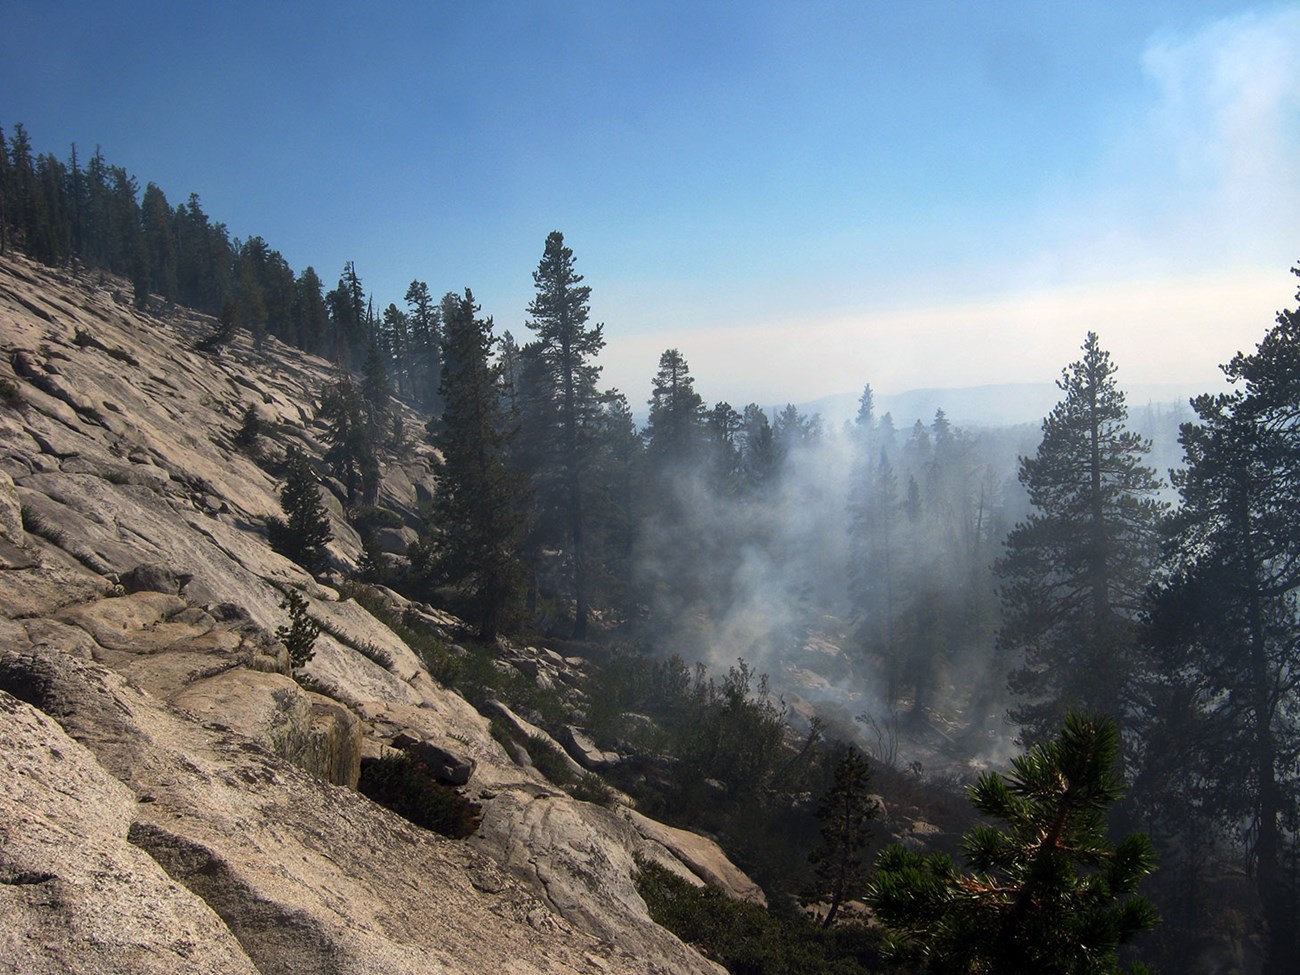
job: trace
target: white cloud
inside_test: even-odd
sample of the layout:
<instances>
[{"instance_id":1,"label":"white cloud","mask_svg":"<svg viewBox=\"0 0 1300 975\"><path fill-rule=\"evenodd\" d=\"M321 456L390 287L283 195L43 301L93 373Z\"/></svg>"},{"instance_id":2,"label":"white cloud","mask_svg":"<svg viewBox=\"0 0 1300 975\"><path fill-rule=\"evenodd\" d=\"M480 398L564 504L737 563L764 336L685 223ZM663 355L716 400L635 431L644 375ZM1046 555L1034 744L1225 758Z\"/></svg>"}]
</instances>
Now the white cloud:
<instances>
[{"instance_id":1,"label":"white cloud","mask_svg":"<svg viewBox=\"0 0 1300 975\"><path fill-rule=\"evenodd\" d=\"M1217 21L1185 36L1161 35L1151 40L1143 56L1143 68L1155 86L1159 98L1150 115L1150 152L1168 163L1167 175L1182 185L1181 202L1200 203L1189 216L1195 219L1200 208L1206 229L1227 237L1224 242L1253 252L1261 239L1283 234L1293 238L1300 213L1300 64L1300 8L1291 7L1266 14L1251 13Z\"/></svg>"}]
</instances>

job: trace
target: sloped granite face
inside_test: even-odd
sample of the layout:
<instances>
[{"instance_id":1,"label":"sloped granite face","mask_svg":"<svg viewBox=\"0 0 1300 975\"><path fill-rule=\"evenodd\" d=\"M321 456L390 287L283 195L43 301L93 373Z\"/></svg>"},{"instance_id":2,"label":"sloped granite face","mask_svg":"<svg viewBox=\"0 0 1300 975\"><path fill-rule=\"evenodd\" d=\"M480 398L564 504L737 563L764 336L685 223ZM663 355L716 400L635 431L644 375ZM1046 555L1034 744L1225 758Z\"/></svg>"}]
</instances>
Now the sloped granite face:
<instances>
[{"instance_id":1,"label":"sloped granite face","mask_svg":"<svg viewBox=\"0 0 1300 975\"><path fill-rule=\"evenodd\" d=\"M0 943L13 948L5 957L33 959L38 947L50 960L47 968L18 967L14 971L340 973L410 975L428 972L688 972L711 970L688 949L603 942L577 930L483 854L410 825L347 788L326 784L241 736L176 714L105 667L49 648L0 656L1 693L4 828L0 835L0 893L9 903L0 924ZM203 954L205 967L191 967L184 953Z\"/></svg>"},{"instance_id":2,"label":"sloped granite face","mask_svg":"<svg viewBox=\"0 0 1300 975\"><path fill-rule=\"evenodd\" d=\"M634 854L656 860L697 883L704 880L659 838L632 826L624 812L577 802L507 755L473 706L435 682L417 655L374 617L269 548L263 521L280 510L272 460L294 443L318 460L323 448L314 399L335 374L332 365L270 340L255 359L245 335L215 357L192 351L214 323L180 309L160 320L114 298L114 280L71 274L0 256L0 376L18 392L0 403L0 689L0 828L0 972L292 972L296 973L553 972L703 973L721 971L651 921L634 887ZM352 791L361 758L391 750L395 735L409 735L463 758L472 771L462 790L484 807L483 828L468 842L449 841L411 826ZM309 691L290 678L286 650L274 639L286 586L302 591L314 616L330 623L305 670ZM432 448L417 443L386 463L380 505L410 518L433 489ZM336 566L355 567L361 545L327 486ZM577 676L582 665L534 648L506 648L502 653L559 679ZM250 403L272 430L259 444L262 461L234 448L234 435ZM442 627L456 621L394 596L399 607ZM733 895L752 896L743 880L715 869ZM419 430L423 420L407 410L406 429Z\"/></svg>"},{"instance_id":3,"label":"sloped granite face","mask_svg":"<svg viewBox=\"0 0 1300 975\"><path fill-rule=\"evenodd\" d=\"M254 975L258 970L230 931L207 903L170 877L152 857L131 842L128 836L139 804L137 796L101 766L90 751L68 736L53 718L0 691L0 974L42 975L59 973L164 975L181 971L218 975Z\"/></svg>"}]
</instances>

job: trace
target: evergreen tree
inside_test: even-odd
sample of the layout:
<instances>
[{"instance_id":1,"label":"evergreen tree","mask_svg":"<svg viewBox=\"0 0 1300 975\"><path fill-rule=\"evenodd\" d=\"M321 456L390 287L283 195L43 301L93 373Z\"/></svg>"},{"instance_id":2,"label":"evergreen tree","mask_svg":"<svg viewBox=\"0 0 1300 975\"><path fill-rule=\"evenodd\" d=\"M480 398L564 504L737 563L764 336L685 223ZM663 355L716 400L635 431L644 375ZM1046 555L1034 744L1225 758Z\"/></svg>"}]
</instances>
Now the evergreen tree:
<instances>
[{"instance_id":1,"label":"evergreen tree","mask_svg":"<svg viewBox=\"0 0 1300 975\"><path fill-rule=\"evenodd\" d=\"M1025 665L1012 673L1012 687L1025 701L1012 715L1022 725L1026 741L1038 740L1059 723L1067 708L1079 707L1113 717L1124 729L1128 707L1125 690L1135 673L1138 642L1136 625L1158 548L1157 524L1165 506L1155 498L1161 486L1153 471L1140 463L1151 444L1126 428L1125 397L1115 384L1115 368L1094 333L1087 334L1081 359L1065 369L1058 385L1066 395L1042 423L1043 437L1035 457L1021 459L1019 476L1036 510L1013 529L1006 541L1006 554L996 568L1002 580L1003 623L999 638L1003 652L1022 653Z\"/></svg>"},{"instance_id":2,"label":"evergreen tree","mask_svg":"<svg viewBox=\"0 0 1300 975\"><path fill-rule=\"evenodd\" d=\"M410 365L412 394L417 402L436 413L441 408L438 393L441 374L441 334L439 310L432 300L428 285L415 279L404 294L407 303L410 340Z\"/></svg>"},{"instance_id":3,"label":"evergreen tree","mask_svg":"<svg viewBox=\"0 0 1300 975\"><path fill-rule=\"evenodd\" d=\"M1154 680L1161 709L1149 730L1148 767L1174 767L1180 771L1175 793L1155 795L1155 803L1187 802L1235 834L1248 848L1267 931L1267 972L1293 972L1300 964L1296 876L1288 877L1287 860L1294 856L1295 824L1300 813L1300 623L1296 595L1300 585L1300 509L1297 505L1300 458L1300 312L1285 311L1252 355L1238 354L1224 371L1238 387L1230 394L1195 398L1196 422L1181 427L1186 466L1173 477L1182 502L1170 521L1165 572L1156 591L1151 617L1153 639L1161 656Z\"/></svg>"},{"instance_id":4,"label":"evergreen tree","mask_svg":"<svg viewBox=\"0 0 1300 975\"><path fill-rule=\"evenodd\" d=\"M364 406L367 434L372 443L377 443L387 438L390 422L390 385L383 355L377 342L372 341L369 346L363 373L361 392Z\"/></svg>"},{"instance_id":5,"label":"evergreen tree","mask_svg":"<svg viewBox=\"0 0 1300 975\"><path fill-rule=\"evenodd\" d=\"M615 389L605 392L595 435L597 463L592 475L594 508L592 514L597 527L592 536L599 547L591 561L600 573L593 581L607 602L627 615L632 612L634 599L634 559L637 528L643 505L643 444L637 432L627 398Z\"/></svg>"},{"instance_id":6,"label":"evergreen tree","mask_svg":"<svg viewBox=\"0 0 1300 975\"><path fill-rule=\"evenodd\" d=\"M587 495L588 474L593 462L593 436L601 402L597 384L600 368L593 361L604 345L601 325L588 326L590 287L581 284L583 277L575 272L572 249L565 247L562 233L552 232L547 238L540 263L532 276L537 294L528 308L530 326L537 334L540 361L544 364L554 406L555 426L550 432L549 461L557 468L555 476L547 479L555 484L561 494L557 506L564 519L564 548L567 552L574 599L574 637L585 637L589 616L589 556L587 536L590 528L590 500Z\"/></svg>"},{"instance_id":7,"label":"evergreen tree","mask_svg":"<svg viewBox=\"0 0 1300 975\"><path fill-rule=\"evenodd\" d=\"M694 382L685 359L677 349L668 349L661 355L657 373L653 380L648 419L645 433L650 457L661 473L687 464L695 459L702 439L704 407L702 397L694 390Z\"/></svg>"},{"instance_id":8,"label":"evergreen tree","mask_svg":"<svg viewBox=\"0 0 1300 975\"><path fill-rule=\"evenodd\" d=\"M328 350L328 331L329 327L328 310L322 295L323 285L313 267L308 266L295 281L293 311L295 323L295 333L302 348L312 353L321 354Z\"/></svg>"},{"instance_id":9,"label":"evergreen tree","mask_svg":"<svg viewBox=\"0 0 1300 975\"><path fill-rule=\"evenodd\" d=\"M356 505L359 491L363 504L373 505L377 498L380 477L376 445L367 422L362 402L348 374L344 372L340 379L323 390L317 416L327 424L324 440L330 445L323 457L345 488L349 505Z\"/></svg>"},{"instance_id":10,"label":"evergreen tree","mask_svg":"<svg viewBox=\"0 0 1300 975\"><path fill-rule=\"evenodd\" d=\"M290 588L279 606L288 613L289 622L277 628L275 632L276 639L284 644L288 652L291 672L303 667L314 658L314 645L320 631L320 625L310 614L308 601L296 590Z\"/></svg>"},{"instance_id":11,"label":"evergreen tree","mask_svg":"<svg viewBox=\"0 0 1300 975\"><path fill-rule=\"evenodd\" d=\"M263 432L263 425L256 406L249 403L242 416L241 424L234 438L234 443L240 448L251 453L256 453L258 438Z\"/></svg>"},{"instance_id":12,"label":"evergreen tree","mask_svg":"<svg viewBox=\"0 0 1300 975\"><path fill-rule=\"evenodd\" d=\"M141 205L142 232L149 265L149 279L152 283L152 289L166 301L175 301L178 296L177 251L173 227L173 214L161 189L151 182L147 184Z\"/></svg>"},{"instance_id":13,"label":"evergreen tree","mask_svg":"<svg viewBox=\"0 0 1300 975\"><path fill-rule=\"evenodd\" d=\"M877 920L890 929L890 953L930 973L1034 973L1038 975L1087 975L1116 972L1118 948L1159 921L1152 906L1135 891L1154 866L1154 852L1146 835L1132 834L1112 846L1106 835L1106 812L1124 792L1115 768L1121 741L1112 722L1088 719L1071 712L1058 735L1012 761L1012 774L984 773L968 793L978 812L1005 825L979 824L964 836L961 849L969 869L959 870L946 854L922 854L896 844L881 852L867 898Z\"/></svg>"},{"instance_id":14,"label":"evergreen tree","mask_svg":"<svg viewBox=\"0 0 1300 975\"><path fill-rule=\"evenodd\" d=\"M776 473L777 457L772 428L765 412L756 403L750 403L743 411L741 423L742 457L741 463L745 485L751 490L761 489L772 482Z\"/></svg>"},{"instance_id":15,"label":"evergreen tree","mask_svg":"<svg viewBox=\"0 0 1300 975\"><path fill-rule=\"evenodd\" d=\"M871 771L866 759L856 748L849 748L836 766L833 785L820 802L817 813L821 823L821 844L811 856L818 884L815 896L829 899L829 907L823 922L823 927L831 927L844 901L860 895L865 886L868 868L865 856L871 837L869 824L878 814L878 804L871 794Z\"/></svg>"},{"instance_id":16,"label":"evergreen tree","mask_svg":"<svg viewBox=\"0 0 1300 975\"><path fill-rule=\"evenodd\" d=\"M424 546L434 576L466 596L468 618L476 625L480 638L492 639L510 620L519 595L522 574L516 555L521 529L524 488L505 466L504 455L512 435L501 404L500 367L491 361L492 321L478 318L472 294L467 288L462 299L450 294L444 301L444 365L440 393L446 407L432 439L443 457Z\"/></svg>"},{"instance_id":17,"label":"evergreen tree","mask_svg":"<svg viewBox=\"0 0 1300 975\"><path fill-rule=\"evenodd\" d=\"M382 322L382 344L387 348L391 374L396 382L398 398L408 397L410 388L411 346L408 317L391 302L384 311Z\"/></svg>"},{"instance_id":18,"label":"evergreen tree","mask_svg":"<svg viewBox=\"0 0 1300 975\"><path fill-rule=\"evenodd\" d=\"M326 547L333 538L328 515L321 500L316 475L305 455L297 447L290 447L286 456L287 476L279 498L286 519L273 518L268 520L268 535L273 548L312 573L323 571L328 559Z\"/></svg>"}]
</instances>

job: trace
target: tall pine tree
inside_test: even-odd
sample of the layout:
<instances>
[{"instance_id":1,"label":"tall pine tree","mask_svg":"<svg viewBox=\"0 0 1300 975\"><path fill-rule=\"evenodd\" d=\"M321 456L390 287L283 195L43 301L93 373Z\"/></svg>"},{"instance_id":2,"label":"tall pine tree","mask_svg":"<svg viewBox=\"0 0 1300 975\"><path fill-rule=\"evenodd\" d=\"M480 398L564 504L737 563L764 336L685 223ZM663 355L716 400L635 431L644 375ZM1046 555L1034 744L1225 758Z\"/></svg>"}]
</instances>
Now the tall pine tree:
<instances>
[{"instance_id":1,"label":"tall pine tree","mask_svg":"<svg viewBox=\"0 0 1300 975\"><path fill-rule=\"evenodd\" d=\"M475 625L481 638L492 639L509 623L520 594L522 573L517 556L525 495L522 484L507 468L503 457L514 431L502 406L499 366L491 361L492 320L480 318L469 288L462 297L449 294L443 301L444 325L443 369L440 393L445 405L441 420L434 429L433 442L443 456L426 541L435 578L457 590L465 598L465 612Z\"/></svg>"},{"instance_id":2,"label":"tall pine tree","mask_svg":"<svg viewBox=\"0 0 1300 975\"><path fill-rule=\"evenodd\" d=\"M1023 655L1024 665L1012 672L1012 688L1024 701L1013 713L1028 741L1040 740L1059 724L1069 708L1082 708L1111 717L1125 730L1126 690L1136 669L1137 622L1158 549L1157 525L1165 506L1156 498L1161 485L1153 471L1141 463L1151 444L1126 427L1127 408L1109 355L1090 331L1082 347L1083 358L1067 367L1058 383L1065 396L1044 420L1037 456L1021 458L1019 478L1036 510L1007 537L1006 554L997 567L1002 583L1003 624L999 637L1002 652Z\"/></svg>"},{"instance_id":3,"label":"tall pine tree","mask_svg":"<svg viewBox=\"0 0 1300 975\"><path fill-rule=\"evenodd\" d=\"M557 231L548 235L538 269L532 274L537 294L528 308L529 326L537 333L540 359L545 366L556 421L551 433L553 447L548 453L558 475L543 481L555 484L561 494L557 506L563 517L563 546L567 553L575 601L574 637L585 637L589 618L589 550L590 506L587 480L593 462L594 434L602 402L596 385L600 370L593 360L604 345L601 325L588 326L590 289L575 270L572 250L564 245L563 235Z\"/></svg>"}]
</instances>

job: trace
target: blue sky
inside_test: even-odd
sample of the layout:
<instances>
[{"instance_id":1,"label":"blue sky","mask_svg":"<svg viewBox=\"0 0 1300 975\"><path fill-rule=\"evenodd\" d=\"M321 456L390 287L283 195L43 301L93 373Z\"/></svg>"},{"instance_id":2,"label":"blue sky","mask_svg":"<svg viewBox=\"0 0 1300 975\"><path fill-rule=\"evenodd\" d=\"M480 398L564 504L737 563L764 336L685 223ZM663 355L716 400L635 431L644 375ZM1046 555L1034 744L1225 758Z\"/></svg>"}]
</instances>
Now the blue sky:
<instances>
[{"instance_id":1,"label":"blue sky","mask_svg":"<svg viewBox=\"0 0 1300 975\"><path fill-rule=\"evenodd\" d=\"M1300 256L1300 5L1208 2L1080 3L771 2L329 3L83 3L13 0L6 6L0 76L0 125L24 122L40 151L95 148L181 203L191 191L240 238L260 233L299 271L309 263L330 283L350 259L379 302L398 301L414 277L440 292L469 286L499 327L522 337L531 278L548 231L563 231L592 290L593 318L606 323L605 380L643 403L661 350L680 347L708 401L803 401L872 384L881 390L1052 380L1090 329L1098 330L1129 382L1215 383L1218 363L1254 343L1297 289L1287 270Z\"/></svg>"}]
</instances>

